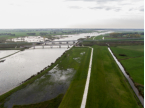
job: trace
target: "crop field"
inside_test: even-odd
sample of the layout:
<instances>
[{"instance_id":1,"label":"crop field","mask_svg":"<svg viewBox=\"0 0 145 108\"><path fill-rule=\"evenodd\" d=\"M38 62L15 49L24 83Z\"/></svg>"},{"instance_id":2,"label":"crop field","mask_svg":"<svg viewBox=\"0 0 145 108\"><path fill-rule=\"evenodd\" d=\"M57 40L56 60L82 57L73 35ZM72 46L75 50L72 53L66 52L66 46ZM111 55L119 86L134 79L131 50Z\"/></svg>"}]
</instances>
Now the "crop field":
<instances>
[{"instance_id":1,"label":"crop field","mask_svg":"<svg viewBox=\"0 0 145 108\"><path fill-rule=\"evenodd\" d=\"M137 108L142 107L138 105L138 100L135 95L133 91L125 78L115 62L112 57L107 48L108 47L100 46L93 46L94 50L92 65L92 69L91 73L90 82L87 100L86 107L87 108Z\"/></svg>"},{"instance_id":2,"label":"crop field","mask_svg":"<svg viewBox=\"0 0 145 108\"><path fill-rule=\"evenodd\" d=\"M81 101L85 84L89 62L88 62L90 55L90 50L91 49L83 47L85 48L73 48L71 49L63 55L60 59L56 61L56 63L46 70L40 74L24 83L16 88L1 96L0 97L0 108L7 107L12 107L13 105L18 105L16 106L13 107L21 107L19 105L23 105L23 107L27 107L29 108L31 105L32 104L35 106L40 105L42 106L48 103L48 106L53 107L53 105L57 104L58 105L54 107L58 107L58 106L61 101L64 94L66 93L67 89L76 84L76 88L72 91L72 90L70 91L75 93L74 90L80 90L80 93L76 95L81 95L79 100ZM71 96L76 98L75 94ZM82 68L85 67L87 68ZM24 105L27 104L26 106ZM71 85L70 83L71 81ZM81 93L82 91L82 95Z\"/></svg>"},{"instance_id":3,"label":"crop field","mask_svg":"<svg viewBox=\"0 0 145 108\"><path fill-rule=\"evenodd\" d=\"M143 87L144 85L144 45L137 45L135 46L123 46L111 47L111 49L115 55L124 67L127 73L129 73L130 76L134 82L138 85L140 85L141 88L142 86L142 94L144 91Z\"/></svg>"}]
</instances>

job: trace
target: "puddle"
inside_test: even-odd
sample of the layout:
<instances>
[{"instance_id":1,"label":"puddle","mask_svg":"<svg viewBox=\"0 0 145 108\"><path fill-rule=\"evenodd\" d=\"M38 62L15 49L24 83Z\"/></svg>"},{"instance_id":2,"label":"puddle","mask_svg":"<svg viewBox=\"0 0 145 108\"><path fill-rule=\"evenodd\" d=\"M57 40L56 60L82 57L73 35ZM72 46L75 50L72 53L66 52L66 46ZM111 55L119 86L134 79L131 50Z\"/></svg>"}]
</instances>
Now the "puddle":
<instances>
[{"instance_id":1,"label":"puddle","mask_svg":"<svg viewBox=\"0 0 145 108\"><path fill-rule=\"evenodd\" d=\"M42 102L54 98L60 94L64 94L67 90L74 74L75 74L75 70L71 68L64 70L59 70L59 69L56 65L54 68L44 75L38 79L33 83L29 85L28 85L24 88L14 93L8 98L7 97L8 101L7 101L4 106L8 108L12 108L13 105L19 105L30 104Z\"/></svg>"},{"instance_id":2,"label":"puddle","mask_svg":"<svg viewBox=\"0 0 145 108\"><path fill-rule=\"evenodd\" d=\"M83 52L79 54L83 55L86 54L84 53L86 52Z\"/></svg>"},{"instance_id":3,"label":"puddle","mask_svg":"<svg viewBox=\"0 0 145 108\"><path fill-rule=\"evenodd\" d=\"M81 58L79 57L75 58L73 58L76 62L80 63Z\"/></svg>"}]
</instances>

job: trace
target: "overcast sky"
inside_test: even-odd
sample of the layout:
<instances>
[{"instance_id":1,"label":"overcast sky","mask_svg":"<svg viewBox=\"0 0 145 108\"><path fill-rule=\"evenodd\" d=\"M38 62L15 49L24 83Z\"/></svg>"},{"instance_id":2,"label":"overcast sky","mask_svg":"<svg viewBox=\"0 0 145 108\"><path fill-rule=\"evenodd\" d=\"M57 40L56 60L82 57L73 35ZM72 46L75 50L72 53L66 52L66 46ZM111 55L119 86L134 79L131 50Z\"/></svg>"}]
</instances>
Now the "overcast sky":
<instances>
[{"instance_id":1,"label":"overcast sky","mask_svg":"<svg viewBox=\"0 0 145 108\"><path fill-rule=\"evenodd\" d=\"M140 29L144 28L144 1L142 0L0 0L0 28L136 28Z\"/></svg>"}]
</instances>

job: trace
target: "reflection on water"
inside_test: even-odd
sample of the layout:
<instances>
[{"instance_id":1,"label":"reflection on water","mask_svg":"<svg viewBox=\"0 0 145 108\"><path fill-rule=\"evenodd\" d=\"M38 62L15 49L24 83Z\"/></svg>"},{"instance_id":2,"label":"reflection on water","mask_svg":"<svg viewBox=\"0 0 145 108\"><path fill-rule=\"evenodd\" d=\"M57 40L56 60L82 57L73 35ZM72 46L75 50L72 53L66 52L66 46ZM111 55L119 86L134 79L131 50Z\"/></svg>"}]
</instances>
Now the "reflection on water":
<instances>
[{"instance_id":1,"label":"reflection on water","mask_svg":"<svg viewBox=\"0 0 145 108\"><path fill-rule=\"evenodd\" d=\"M71 81L74 74L75 74L75 70L73 69L61 70L56 66L46 74L42 76L42 77L36 80L35 81L35 82L25 87L25 88L18 91L14 93L10 96L8 101L5 103L5 107L10 108L14 105L18 105L29 104L42 102L54 98L60 94L65 93L69 86L70 81Z\"/></svg>"},{"instance_id":2,"label":"reflection on water","mask_svg":"<svg viewBox=\"0 0 145 108\"><path fill-rule=\"evenodd\" d=\"M20 52L14 55L9 57L6 61L0 64L0 82L4 82L2 83L0 83L0 94L1 94L13 88L23 81L25 80L34 74L41 71L43 68L49 65L53 62L55 62L55 61L58 57L62 55L62 53L67 49L65 48L60 48L62 49L54 48L52 49L31 49Z\"/></svg>"},{"instance_id":3,"label":"reflection on water","mask_svg":"<svg viewBox=\"0 0 145 108\"><path fill-rule=\"evenodd\" d=\"M124 75L127 79L133 90L139 99L142 105L144 106L144 100L142 96L140 95L138 90L135 86L133 82L130 78L129 75L127 75L122 65L121 64L114 55L110 49L109 47L108 49L109 51L113 57L120 69Z\"/></svg>"},{"instance_id":4,"label":"reflection on water","mask_svg":"<svg viewBox=\"0 0 145 108\"><path fill-rule=\"evenodd\" d=\"M18 51L19 50L0 50L0 58L2 58L9 55L14 53Z\"/></svg>"}]
</instances>

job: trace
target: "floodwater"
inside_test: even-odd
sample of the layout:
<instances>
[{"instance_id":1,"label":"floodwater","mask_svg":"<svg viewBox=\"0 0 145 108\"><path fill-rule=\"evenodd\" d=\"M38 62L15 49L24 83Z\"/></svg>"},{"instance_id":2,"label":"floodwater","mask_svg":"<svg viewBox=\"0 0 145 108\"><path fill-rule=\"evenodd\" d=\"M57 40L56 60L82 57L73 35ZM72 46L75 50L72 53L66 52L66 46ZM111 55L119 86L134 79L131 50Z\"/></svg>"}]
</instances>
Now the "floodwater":
<instances>
[{"instance_id":1,"label":"floodwater","mask_svg":"<svg viewBox=\"0 0 145 108\"><path fill-rule=\"evenodd\" d=\"M99 32L88 33L84 33L72 35L61 35L64 36L68 36L68 37L60 39L56 39L56 41L59 40L77 40L79 38L77 37L82 38L86 38L88 36L92 37L93 36L97 36L102 35L113 32L111 31L106 31L108 32L97 33Z\"/></svg>"},{"instance_id":2,"label":"floodwater","mask_svg":"<svg viewBox=\"0 0 145 108\"><path fill-rule=\"evenodd\" d=\"M19 85L19 84L27 79L33 75L36 74L56 60L59 57L67 50L67 46L63 46L60 48L57 47L59 46L56 46L52 48L49 47L51 46L45 46L43 50L42 46L37 46L34 50L33 48L23 51L22 51L16 54L9 57L7 57L5 62L0 63L0 95L6 92ZM61 39L58 40L76 40L80 38L84 38L87 36L97 36L101 34L109 33L110 32L106 32L100 33L95 32L93 33L86 33L71 35L67 35L68 37ZM7 54L6 53L1 56L7 56Z\"/></svg>"},{"instance_id":3,"label":"floodwater","mask_svg":"<svg viewBox=\"0 0 145 108\"><path fill-rule=\"evenodd\" d=\"M54 63L56 59L63 54L63 52L68 48L55 48L51 49L49 48L47 49L30 49L23 51L20 52L7 58L5 62L1 63L0 64L0 94L6 92L15 87L23 81L27 79L38 72L39 72L47 66L51 64L53 61Z\"/></svg>"},{"instance_id":4,"label":"floodwater","mask_svg":"<svg viewBox=\"0 0 145 108\"><path fill-rule=\"evenodd\" d=\"M117 59L112 52L110 48L108 48L109 51L113 57L120 69L124 75L127 79L133 90L140 101L143 106L144 106L144 100L142 96L140 95L138 90L135 86L133 82L130 78L129 75L127 75L123 67L119 61Z\"/></svg>"},{"instance_id":5,"label":"floodwater","mask_svg":"<svg viewBox=\"0 0 145 108\"><path fill-rule=\"evenodd\" d=\"M18 50L0 50L0 58L2 58L6 56L10 55L16 52L18 52Z\"/></svg>"},{"instance_id":6,"label":"floodwater","mask_svg":"<svg viewBox=\"0 0 145 108\"><path fill-rule=\"evenodd\" d=\"M60 70L56 65L52 70L48 71L48 73L39 78L33 83L29 85L28 85L24 88L14 93L9 97L7 102L6 102L4 106L7 108L12 108L13 105L20 105L29 104L33 104L41 102L52 99L56 97L60 94L64 94L68 88L71 80L76 71L74 69L70 68L66 70Z\"/></svg>"}]
</instances>

